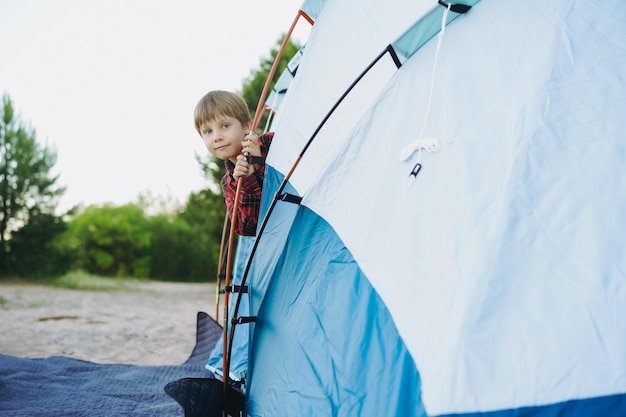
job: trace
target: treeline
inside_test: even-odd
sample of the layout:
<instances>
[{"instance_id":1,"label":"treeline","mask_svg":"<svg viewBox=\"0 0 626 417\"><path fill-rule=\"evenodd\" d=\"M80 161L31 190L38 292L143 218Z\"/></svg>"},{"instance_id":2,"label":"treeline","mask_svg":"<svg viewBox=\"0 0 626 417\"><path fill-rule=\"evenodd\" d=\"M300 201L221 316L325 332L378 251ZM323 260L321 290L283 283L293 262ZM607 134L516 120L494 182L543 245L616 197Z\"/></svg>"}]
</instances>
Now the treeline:
<instances>
[{"instance_id":1,"label":"treeline","mask_svg":"<svg viewBox=\"0 0 626 417\"><path fill-rule=\"evenodd\" d=\"M90 206L71 215L58 216L48 213L38 213L29 217L28 222L14 232L5 247L2 277L50 277L59 276L73 270L80 270L100 276L145 278L184 281L205 281L214 279L216 274L220 240L224 218L224 205L222 196L206 189L190 196L186 204L174 212L151 215L146 214L146 208L137 203L120 206L107 205Z\"/></svg>"},{"instance_id":2,"label":"treeline","mask_svg":"<svg viewBox=\"0 0 626 417\"><path fill-rule=\"evenodd\" d=\"M37 142L35 132L16 116L11 98L5 92L0 111L0 278L13 277L32 278L60 276L68 272L80 270L90 274L112 277L127 277L182 281L208 281L216 278L225 211L225 206L219 185L191 194L182 206L151 214L151 203L141 198L135 203L118 206L108 204L77 207L59 215L55 213L60 199L66 189L57 184L58 178L50 174L57 157L55 149L42 146ZM281 42L281 37L267 58L261 58L259 69L251 72L241 91L253 114L264 85L259 80L266 80ZM224 171L223 163L208 156L195 156L210 183L217 185ZM301 46L290 42L280 62L277 73L281 73Z\"/></svg>"}]
</instances>

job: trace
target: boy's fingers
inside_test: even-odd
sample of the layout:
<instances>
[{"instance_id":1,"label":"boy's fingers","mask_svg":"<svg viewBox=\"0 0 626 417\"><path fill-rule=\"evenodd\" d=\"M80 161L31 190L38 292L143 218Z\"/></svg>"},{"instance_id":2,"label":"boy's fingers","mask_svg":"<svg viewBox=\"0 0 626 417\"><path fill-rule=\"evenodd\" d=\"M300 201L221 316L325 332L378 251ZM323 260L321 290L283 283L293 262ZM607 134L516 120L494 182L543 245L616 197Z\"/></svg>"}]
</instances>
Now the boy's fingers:
<instances>
[{"instance_id":1,"label":"boy's fingers","mask_svg":"<svg viewBox=\"0 0 626 417\"><path fill-rule=\"evenodd\" d=\"M246 141L250 143L255 143L256 138L257 140L257 135L252 132L249 132L245 137L245 141Z\"/></svg>"}]
</instances>

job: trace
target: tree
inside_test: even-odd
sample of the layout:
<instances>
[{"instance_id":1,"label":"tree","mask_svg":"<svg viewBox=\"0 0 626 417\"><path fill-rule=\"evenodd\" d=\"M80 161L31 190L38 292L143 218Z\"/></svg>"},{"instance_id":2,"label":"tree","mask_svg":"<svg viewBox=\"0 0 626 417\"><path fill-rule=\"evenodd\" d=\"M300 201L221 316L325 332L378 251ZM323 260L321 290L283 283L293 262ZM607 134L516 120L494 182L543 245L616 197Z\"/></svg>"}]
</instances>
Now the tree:
<instances>
[{"instance_id":1,"label":"tree","mask_svg":"<svg viewBox=\"0 0 626 417\"><path fill-rule=\"evenodd\" d=\"M215 192L210 189L207 189L191 194L183 211L180 216L192 229L196 235L194 239L195 244L192 250L197 256L194 258L196 261L193 271L205 277L215 278L217 273L217 268L219 257L221 237L226 210L224 199L221 192Z\"/></svg>"},{"instance_id":2,"label":"tree","mask_svg":"<svg viewBox=\"0 0 626 417\"><path fill-rule=\"evenodd\" d=\"M207 270L202 267L206 257L201 252L202 248L201 241L202 234L179 217L173 218L163 213L150 218L151 242L149 252L150 278L162 280L185 281L207 281Z\"/></svg>"},{"instance_id":3,"label":"tree","mask_svg":"<svg viewBox=\"0 0 626 417\"><path fill-rule=\"evenodd\" d=\"M44 213L53 213L58 202L58 197L64 193L65 188L55 186L59 176L52 176L50 172L57 160L56 150L41 145L37 142L35 131L27 126L15 116L13 104L8 94L4 94L0 111L0 272L7 272L9 248L7 242L12 232L28 223L30 215Z\"/></svg>"},{"instance_id":4,"label":"tree","mask_svg":"<svg viewBox=\"0 0 626 417\"><path fill-rule=\"evenodd\" d=\"M11 272L21 277L41 277L60 276L67 272L74 261L75 252L59 245L58 237L62 235L67 229L67 223L61 218L47 213L31 214L27 224L12 233L10 241L10 258Z\"/></svg>"},{"instance_id":5,"label":"tree","mask_svg":"<svg viewBox=\"0 0 626 417\"><path fill-rule=\"evenodd\" d=\"M117 207L108 204L100 206L90 206L68 223L68 229L64 234L58 245L76 253L76 258L78 262L74 267L91 273L105 276L146 278L150 277L150 266L149 251L151 240L150 226L142 208L135 204L128 204Z\"/></svg>"}]
</instances>

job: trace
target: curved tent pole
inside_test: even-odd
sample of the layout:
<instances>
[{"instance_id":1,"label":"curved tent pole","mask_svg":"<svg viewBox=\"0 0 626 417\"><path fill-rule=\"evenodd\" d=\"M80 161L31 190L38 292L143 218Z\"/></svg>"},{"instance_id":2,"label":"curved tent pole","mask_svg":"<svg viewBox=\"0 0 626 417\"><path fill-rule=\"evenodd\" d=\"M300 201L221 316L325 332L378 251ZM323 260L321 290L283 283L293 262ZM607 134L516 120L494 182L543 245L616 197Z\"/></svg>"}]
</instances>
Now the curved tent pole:
<instances>
[{"instance_id":1,"label":"curved tent pole","mask_svg":"<svg viewBox=\"0 0 626 417\"><path fill-rule=\"evenodd\" d=\"M252 126L252 130L254 131L260 122L261 117L263 113L262 111L267 94L272 80L274 76L283 53L300 17L303 16L310 22L311 22L310 18L303 12L299 10L283 40L269 73L257 106Z\"/></svg>"},{"instance_id":2,"label":"curved tent pole","mask_svg":"<svg viewBox=\"0 0 626 417\"><path fill-rule=\"evenodd\" d=\"M218 264L218 270L216 296L216 321L219 321L219 309L221 289L221 277L225 275L222 271L224 267L224 256L228 253L225 249L226 238L228 231L228 214L226 211L220 247L220 252ZM284 39L268 76L268 80L272 80L283 52L292 33L300 17L304 18L308 22L313 26L314 20L301 10L299 10L296 17L293 21L287 34ZM260 121L260 116L256 116L262 114L262 108L269 89L270 82L266 81L265 85L259 100L255 113L255 118L253 121L253 132Z\"/></svg>"},{"instance_id":3,"label":"curved tent pole","mask_svg":"<svg viewBox=\"0 0 626 417\"><path fill-rule=\"evenodd\" d=\"M228 212L226 210L221 238L216 281L216 307L215 320L219 321L220 294L221 292L221 279L224 274L223 272L224 264L224 257L226 253L226 249L225 245L229 222Z\"/></svg>"},{"instance_id":4,"label":"curved tent pole","mask_svg":"<svg viewBox=\"0 0 626 417\"><path fill-rule=\"evenodd\" d=\"M240 178L237 185L233 210L231 225L229 235L227 251L227 259L225 275L224 309L223 326L223 379L223 398L226 398L227 387L229 374L228 365L226 354L228 346L227 344L228 328L228 314L229 296L230 292L229 288L232 271L232 252L234 247L235 231L237 220L237 214L242 182L242 178Z\"/></svg>"},{"instance_id":5,"label":"curved tent pole","mask_svg":"<svg viewBox=\"0 0 626 417\"><path fill-rule=\"evenodd\" d=\"M367 67L342 95L323 119L307 142L302 150L292 165L289 171L286 175L275 194L271 204L264 218L260 228L257 233L257 237L252 247L242 279L241 286L243 287L247 279L254 255L255 255L258 244L277 202L281 200L281 195L283 191L306 151L319 132L329 119L336 109L350 92L369 70L389 51L389 46ZM230 336L228 351L231 351L234 338L234 330L239 321L237 317L241 302L241 292L237 298L232 320L233 326Z\"/></svg>"},{"instance_id":6,"label":"curved tent pole","mask_svg":"<svg viewBox=\"0 0 626 417\"><path fill-rule=\"evenodd\" d=\"M394 43L399 43L406 42L405 36L423 22L421 20L417 22L395 42L387 46L358 76L339 98L325 116L310 137L285 176L276 192L268 210L258 231L242 278L241 287L245 285L258 244L277 202L285 200L282 193L296 168L299 164L302 158L320 131L338 107L360 81L385 55L389 53L397 68L400 68L406 60L422 46L431 37L427 37L421 42L415 43L414 36L409 36L409 49L403 51L403 56L398 56L394 47ZM237 298L232 321L233 327L230 333L230 337L228 350L231 352L234 338L235 325L244 323L243 319L237 317L241 302L241 292ZM444 7L448 11L452 11L459 15L465 13L470 10L471 5L457 4L449 4L439 0L439 5ZM472 5L481 0L468 0ZM445 21L447 18L447 13L443 15ZM436 32L430 35L432 36L436 35ZM432 11L436 12L437 8Z\"/></svg>"},{"instance_id":7,"label":"curved tent pole","mask_svg":"<svg viewBox=\"0 0 626 417\"><path fill-rule=\"evenodd\" d=\"M275 207L277 202L281 200L281 195L283 191L302 158L304 154L320 131L337 108L357 84L380 59L390 51L391 47L389 45L383 52L378 55L347 89L328 112L313 133L296 159L277 190L270 206L257 233L257 237L252 247L242 279L241 286L243 287L247 279L254 255L255 255L259 240L264 231L270 217ZM230 336L228 351L231 351L234 338L234 330L239 321L237 317L241 302L241 292L237 298L232 320L233 326Z\"/></svg>"},{"instance_id":8,"label":"curved tent pole","mask_svg":"<svg viewBox=\"0 0 626 417\"><path fill-rule=\"evenodd\" d=\"M257 107L251 128L252 133L256 130L257 126L260 121L266 95L285 48L300 17L302 16L310 22L310 18L303 12L299 10L288 31L275 58L267 78L260 98ZM230 344L228 338L228 316L229 290L226 288L224 295L223 357L223 393L225 399L228 382L231 354L233 335L233 331L231 331L230 340ZM225 282L225 287L230 287L230 280L232 272L233 253L236 221L242 182L242 177L238 181L236 192L228 243ZM237 307L239 307L242 294L240 289L237 299ZM243 288L243 281L240 288Z\"/></svg>"}]
</instances>

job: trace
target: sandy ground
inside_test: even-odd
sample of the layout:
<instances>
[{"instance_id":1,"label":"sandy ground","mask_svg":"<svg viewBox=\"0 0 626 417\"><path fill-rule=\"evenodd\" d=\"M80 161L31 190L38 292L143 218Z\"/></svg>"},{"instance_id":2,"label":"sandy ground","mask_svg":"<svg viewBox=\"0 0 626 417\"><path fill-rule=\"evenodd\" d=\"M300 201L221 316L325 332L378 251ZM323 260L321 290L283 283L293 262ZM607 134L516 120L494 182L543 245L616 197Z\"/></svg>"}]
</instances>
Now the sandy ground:
<instances>
[{"instance_id":1,"label":"sandy ground","mask_svg":"<svg viewBox=\"0 0 626 417\"><path fill-rule=\"evenodd\" d=\"M98 363L118 363L144 365L178 365L184 362L191 353L195 344L197 311L203 311L215 316L215 284L144 282L133 282L130 291L95 291L75 290L28 284L0 283L0 353L19 357L38 358L53 356L66 356Z\"/></svg>"}]
</instances>

